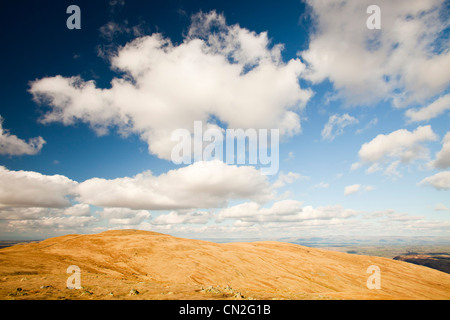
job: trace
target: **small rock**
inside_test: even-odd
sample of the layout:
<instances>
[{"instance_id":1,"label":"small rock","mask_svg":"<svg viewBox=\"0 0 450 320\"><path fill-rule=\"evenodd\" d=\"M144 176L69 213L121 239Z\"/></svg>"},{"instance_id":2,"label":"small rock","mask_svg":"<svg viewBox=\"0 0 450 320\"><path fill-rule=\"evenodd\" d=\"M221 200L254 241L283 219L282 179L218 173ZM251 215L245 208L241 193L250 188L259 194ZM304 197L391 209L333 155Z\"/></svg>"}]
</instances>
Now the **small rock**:
<instances>
[{"instance_id":1,"label":"small rock","mask_svg":"<svg viewBox=\"0 0 450 320\"><path fill-rule=\"evenodd\" d=\"M130 290L130 295L138 295L139 293L139 291L135 289L131 289L133 290Z\"/></svg>"},{"instance_id":2,"label":"small rock","mask_svg":"<svg viewBox=\"0 0 450 320\"><path fill-rule=\"evenodd\" d=\"M19 287L20 288L16 288L16 290L14 292L10 293L8 293L8 296L23 296L28 294L23 289Z\"/></svg>"},{"instance_id":3,"label":"small rock","mask_svg":"<svg viewBox=\"0 0 450 320\"><path fill-rule=\"evenodd\" d=\"M52 286L50 285L44 285L46 286L42 286L39 288L44 289L52 288Z\"/></svg>"},{"instance_id":4,"label":"small rock","mask_svg":"<svg viewBox=\"0 0 450 320\"><path fill-rule=\"evenodd\" d=\"M234 296L234 298L239 299L244 299L245 297L239 292L237 292Z\"/></svg>"},{"instance_id":5,"label":"small rock","mask_svg":"<svg viewBox=\"0 0 450 320\"><path fill-rule=\"evenodd\" d=\"M227 287L224 288L224 292L229 293L227 294L232 294L234 293L234 289L232 289L228 284Z\"/></svg>"},{"instance_id":6,"label":"small rock","mask_svg":"<svg viewBox=\"0 0 450 320\"><path fill-rule=\"evenodd\" d=\"M93 292L86 290L82 293L81 292L81 296L86 295L93 295Z\"/></svg>"},{"instance_id":7,"label":"small rock","mask_svg":"<svg viewBox=\"0 0 450 320\"><path fill-rule=\"evenodd\" d=\"M202 292L216 294L221 294L221 291L219 289L212 286L207 286L209 287L203 288L201 290Z\"/></svg>"}]
</instances>

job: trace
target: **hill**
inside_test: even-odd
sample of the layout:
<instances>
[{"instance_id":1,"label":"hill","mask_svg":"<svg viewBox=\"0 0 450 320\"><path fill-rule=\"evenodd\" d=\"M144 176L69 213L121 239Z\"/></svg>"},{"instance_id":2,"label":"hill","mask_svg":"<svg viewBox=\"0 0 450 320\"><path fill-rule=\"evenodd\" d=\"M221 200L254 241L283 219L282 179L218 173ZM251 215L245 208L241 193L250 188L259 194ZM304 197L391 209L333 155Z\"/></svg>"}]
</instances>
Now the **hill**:
<instances>
[{"instance_id":1,"label":"hill","mask_svg":"<svg viewBox=\"0 0 450 320\"><path fill-rule=\"evenodd\" d=\"M450 274L405 262L379 257L355 255L279 242L222 243L185 239L152 232L132 230L120 230L91 235L69 235L45 240L38 243L20 244L0 250L0 299L450 299ZM82 289L68 289L65 284L69 276L66 271L71 264L80 267ZM381 273L381 289L369 290L366 285L368 277L367 268L372 265L379 266Z\"/></svg>"}]
</instances>

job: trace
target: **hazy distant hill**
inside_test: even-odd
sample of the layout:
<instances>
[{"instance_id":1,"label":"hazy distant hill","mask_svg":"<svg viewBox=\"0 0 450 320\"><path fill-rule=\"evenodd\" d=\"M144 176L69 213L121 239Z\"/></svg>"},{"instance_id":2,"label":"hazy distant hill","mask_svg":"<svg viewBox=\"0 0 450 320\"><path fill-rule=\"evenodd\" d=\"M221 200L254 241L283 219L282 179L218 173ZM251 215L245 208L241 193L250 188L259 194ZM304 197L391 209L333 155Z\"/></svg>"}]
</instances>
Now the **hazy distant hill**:
<instances>
[{"instance_id":1,"label":"hazy distant hill","mask_svg":"<svg viewBox=\"0 0 450 320\"><path fill-rule=\"evenodd\" d=\"M158 233L132 230L122 230L90 235L69 235L45 240L41 242L18 245L0 250L0 299L230 299L284 299L450 299L450 275L439 271L405 262L379 257L348 254L280 242L226 243L220 244L211 242L178 238ZM82 289L70 290L65 287L69 275L65 272L70 265L77 265L81 270ZM369 290L366 285L368 277L367 268L374 265L381 269L381 290Z\"/></svg>"},{"instance_id":2,"label":"hazy distant hill","mask_svg":"<svg viewBox=\"0 0 450 320\"><path fill-rule=\"evenodd\" d=\"M286 238L280 239L281 241L316 247L347 246L388 246L411 245L450 245L450 237L438 236L386 236L382 237L372 236L330 236L328 237L312 237Z\"/></svg>"}]
</instances>

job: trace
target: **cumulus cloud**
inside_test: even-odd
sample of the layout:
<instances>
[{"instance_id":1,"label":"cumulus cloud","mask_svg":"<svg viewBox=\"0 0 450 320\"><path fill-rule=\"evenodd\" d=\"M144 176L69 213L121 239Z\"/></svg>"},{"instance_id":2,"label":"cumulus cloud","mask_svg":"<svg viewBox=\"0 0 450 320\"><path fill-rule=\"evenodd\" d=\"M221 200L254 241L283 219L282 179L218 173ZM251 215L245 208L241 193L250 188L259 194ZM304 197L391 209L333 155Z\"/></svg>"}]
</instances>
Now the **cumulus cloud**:
<instances>
[{"instance_id":1,"label":"cumulus cloud","mask_svg":"<svg viewBox=\"0 0 450 320\"><path fill-rule=\"evenodd\" d=\"M424 179L419 183L422 185L430 185L434 187L435 189L440 190L445 190L450 189L450 171L443 171L445 172L440 172L432 176L428 177Z\"/></svg>"},{"instance_id":2,"label":"cumulus cloud","mask_svg":"<svg viewBox=\"0 0 450 320\"><path fill-rule=\"evenodd\" d=\"M288 216L298 214L302 209L303 202L288 199L276 202L269 208L261 208L260 204L253 202L247 202L221 210L216 217L217 221L222 221L225 219L233 218L234 219L242 219L255 221L254 219L258 220L264 217L271 217L275 216L278 217L286 215Z\"/></svg>"},{"instance_id":3,"label":"cumulus cloud","mask_svg":"<svg viewBox=\"0 0 450 320\"><path fill-rule=\"evenodd\" d=\"M160 215L154 219L153 219L151 223L157 225L162 225L183 224L206 224L209 220L211 216L211 212L199 211L189 211L185 212L175 211L168 212L170 213Z\"/></svg>"},{"instance_id":4,"label":"cumulus cloud","mask_svg":"<svg viewBox=\"0 0 450 320\"><path fill-rule=\"evenodd\" d=\"M345 196L353 194L358 192L361 190L363 190L367 192L371 191L375 189L373 186L367 185L364 186L359 184L353 184L355 185L350 185L345 187L344 190L344 194Z\"/></svg>"},{"instance_id":5,"label":"cumulus cloud","mask_svg":"<svg viewBox=\"0 0 450 320\"><path fill-rule=\"evenodd\" d=\"M146 219L150 218L151 214L145 210L134 210L127 208L105 208L101 211L96 212L103 218L109 220L109 224L124 225L138 225Z\"/></svg>"},{"instance_id":6,"label":"cumulus cloud","mask_svg":"<svg viewBox=\"0 0 450 320\"><path fill-rule=\"evenodd\" d=\"M70 206L70 202L67 196L73 193L77 183L62 175L54 175L50 176L30 171L11 171L0 165L0 206L20 206L57 208Z\"/></svg>"},{"instance_id":7,"label":"cumulus cloud","mask_svg":"<svg viewBox=\"0 0 450 320\"><path fill-rule=\"evenodd\" d=\"M371 212L364 214L364 219L368 219L379 218L385 217L393 214L394 212L395 214L395 210L391 209L386 209L386 210Z\"/></svg>"},{"instance_id":8,"label":"cumulus cloud","mask_svg":"<svg viewBox=\"0 0 450 320\"><path fill-rule=\"evenodd\" d=\"M303 202L295 200L288 199L276 202L270 208L265 208L254 202L248 202L224 209L219 212L216 217L217 221L222 221L226 219L233 219L244 222L300 222L306 220L326 220L340 218L348 218L357 215L357 211L349 209L345 209L341 206L337 205L333 206L325 206L314 208L310 206L303 207Z\"/></svg>"},{"instance_id":9,"label":"cumulus cloud","mask_svg":"<svg viewBox=\"0 0 450 320\"><path fill-rule=\"evenodd\" d=\"M444 204L440 203L439 203L435 206L434 210L437 211L450 211L450 208L446 207Z\"/></svg>"},{"instance_id":10,"label":"cumulus cloud","mask_svg":"<svg viewBox=\"0 0 450 320\"><path fill-rule=\"evenodd\" d=\"M341 116L335 115L330 116L328 121L325 125L321 133L322 139L332 141L338 136L343 134L344 128L350 125L360 122L355 118L347 114Z\"/></svg>"},{"instance_id":11,"label":"cumulus cloud","mask_svg":"<svg viewBox=\"0 0 450 320\"><path fill-rule=\"evenodd\" d=\"M346 186L344 190L344 195L348 195L353 194L359 191L361 187L361 185L357 184L353 184L355 185Z\"/></svg>"},{"instance_id":12,"label":"cumulus cloud","mask_svg":"<svg viewBox=\"0 0 450 320\"><path fill-rule=\"evenodd\" d=\"M352 165L353 170L364 164L369 164L368 174L382 169L382 165L387 164L389 165L384 174L391 174L396 173L396 169L399 163L410 163L415 160L420 159L425 159L429 157L429 150L422 145L424 142L437 140L438 138L429 125L419 127L412 132L405 129L398 130L386 135L380 134L368 143L364 143L360 149L358 154L361 161Z\"/></svg>"},{"instance_id":13,"label":"cumulus cloud","mask_svg":"<svg viewBox=\"0 0 450 320\"><path fill-rule=\"evenodd\" d=\"M4 118L0 116L0 154L3 155L19 156L20 155L34 155L40 152L43 146L47 142L41 137L30 138L27 142L21 139L16 136L9 133L9 131L3 128L3 124Z\"/></svg>"},{"instance_id":14,"label":"cumulus cloud","mask_svg":"<svg viewBox=\"0 0 450 320\"><path fill-rule=\"evenodd\" d=\"M385 223L396 222L415 221L419 221L419 220L423 221L423 216L412 216L406 213L393 213L389 215L385 217L386 218L381 221Z\"/></svg>"},{"instance_id":15,"label":"cumulus cloud","mask_svg":"<svg viewBox=\"0 0 450 320\"><path fill-rule=\"evenodd\" d=\"M411 109L407 110L405 114L409 119L410 123L411 122L427 121L436 117L444 113L445 111L450 110L450 93L439 98L427 106L423 107L419 109Z\"/></svg>"},{"instance_id":16,"label":"cumulus cloud","mask_svg":"<svg viewBox=\"0 0 450 320\"><path fill-rule=\"evenodd\" d=\"M0 227L4 231L8 232L45 233L50 232L50 234L57 232L66 233L71 232L86 231L85 227L90 227L99 220L91 215L88 205L82 204L78 204L67 208L22 207L0 207L0 219L1 223Z\"/></svg>"},{"instance_id":17,"label":"cumulus cloud","mask_svg":"<svg viewBox=\"0 0 450 320\"><path fill-rule=\"evenodd\" d=\"M78 232L85 232L99 220L90 214L89 207L83 204L79 204L68 208L55 208L33 207L0 207L0 227L3 232L21 232L29 234L45 234L46 237L50 234L64 234Z\"/></svg>"},{"instance_id":18,"label":"cumulus cloud","mask_svg":"<svg viewBox=\"0 0 450 320\"><path fill-rule=\"evenodd\" d=\"M65 209L64 212L65 215L74 216L89 216L91 215L90 206L87 204L86 204L80 203L82 204L77 204L72 206Z\"/></svg>"},{"instance_id":19,"label":"cumulus cloud","mask_svg":"<svg viewBox=\"0 0 450 320\"><path fill-rule=\"evenodd\" d=\"M400 164L400 160L395 160L397 161L394 161L387 167L383 173L383 175L392 176L396 176L400 177L401 175L398 171L397 169ZM376 168L376 163L375 166ZM373 167L372 165L371 168ZM368 172L370 173L369 170ZM381 171L381 168L380 169Z\"/></svg>"},{"instance_id":20,"label":"cumulus cloud","mask_svg":"<svg viewBox=\"0 0 450 320\"><path fill-rule=\"evenodd\" d=\"M105 25L101 26L99 30L102 37L110 41L111 41L116 37L119 35L123 34L127 34L131 32L131 30L128 26L128 25L127 21L126 21L122 23L118 23L113 21L108 21Z\"/></svg>"},{"instance_id":21,"label":"cumulus cloud","mask_svg":"<svg viewBox=\"0 0 450 320\"><path fill-rule=\"evenodd\" d=\"M329 188L330 184L322 181L323 182L317 183L319 184L314 185L314 188L325 189Z\"/></svg>"},{"instance_id":22,"label":"cumulus cloud","mask_svg":"<svg viewBox=\"0 0 450 320\"><path fill-rule=\"evenodd\" d=\"M130 177L119 178L110 180L97 178L90 179L83 182L77 187L78 199L81 202L99 206L114 207L126 207L132 209L161 210L220 207L226 204L228 200L239 199L247 199L264 202L270 200L273 194L266 177L253 167L243 166L227 165L219 161L215 160L207 162L198 162L186 167L169 171L156 177L149 171Z\"/></svg>"},{"instance_id":23,"label":"cumulus cloud","mask_svg":"<svg viewBox=\"0 0 450 320\"><path fill-rule=\"evenodd\" d=\"M386 157L391 157L400 158L402 162L406 163L423 156L423 150L419 144L423 142L437 140L437 137L432 130L431 126L422 126L424 127L419 127L413 132L403 129L395 131L387 135L381 134L368 143L363 144L359 152L359 155L364 162L376 162L381 160Z\"/></svg>"},{"instance_id":24,"label":"cumulus cloud","mask_svg":"<svg viewBox=\"0 0 450 320\"><path fill-rule=\"evenodd\" d=\"M272 186L274 188L280 188L286 185L287 184L291 184L295 181L300 179L305 180L310 178L297 173L291 172L285 174L281 172L280 173L277 179Z\"/></svg>"},{"instance_id":25,"label":"cumulus cloud","mask_svg":"<svg viewBox=\"0 0 450 320\"><path fill-rule=\"evenodd\" d=\"M355 131L355 134L360 134L365 131L371 128L376 125L377 125L378 121L378 119L379 118L375 117L367 123L364 127L359 129Z\"/></svg>"},{"instance_id":26,"label":"cumulus cloud","mask_svg":"<svg viewBox=\"0 0 450 320\"><path fill-rule=\"evenodd\" d=\"M338 97L343 97L350 104L373 104L381 100L392 100L395 106L401 106L423 102L439 94L448 87L450 80L450 54L445 36L448 20L445 14L440 14L447 9L444 0L382 0L375 2L381 8L381 30L369 30L366 26L366 21L369 17L365 10L374 3L369 0L353 1L329 0L306 0L312 11L314 26L308 49L299 53L308 64L309 73L307 77L316 83L329 79L339 91Z\"/></svg>"},{"instance_id":27,"label":"cumulus cloud","mask_svg":"<svg viewBox=\"0 0 450 320\"><path fill-rule=\"evenodd\" d=\"M99 134L106 134L110 128L117 128L121 134L137 134L148 143L149 152L163 159L169 159L175 142L171 140L171 134L175 129L182 128L192 131L194 121L201 121L207 124L213 117L233 128L278 128L283 135L291 135L300 132L301 126L297 111L303 108L312 95L310 90L301 88L298 80L306 67L298 58L284 63L281 56L282 45L271 45L267 32L256 33L236 25L228 26L224 17L214 12L200 13L193 17L191 26L183 42L178 45L158 34L138 38L121 47L116 54L110 57L112 68L124 76L114 78L109 89L98 88L94 81L86 81L78 77L53 76L32 82L30 91L36 101L47 105L51 108L40 121L44 123L59 122L69 126L78 121L86 122Z\"/></svg>"},{"instance_id":28,"label":"cumulus cloud","mask_svg":"<svg viewBox=\"0 0 450 320\"><path fill-rule=\"evenodd\" d=\"M22 231L29 232L33 230L37 230L41 232L49 231L58 232L67 232L73 230L82 230L87 227L98 221L95 217L91 216L69 216L67 217L57 216L55 217L44 217L40 219L22 220L14 220L8 221L7 227L12 230L17 231Z\"/></svg>"},{"instance_id":29,"label":"cumulus cloud","mask_svg":"<svg viewBox=\"0 0 450 320\"><path fill-rule=\"evenodd\" d=\"M0 210L0 220L34 220L42 218L46 216L61 216L61 210L57 209L37 207L2 207Z\"/></svg>"},{"instance_id":30,"label":"cumulus cloud","mask_svg":"<svg viewBox=\"0 0 450 320\"><path fill-rule=\"evenodd\" d=\"M63 214L69 216L90 216L90 205L117 208L103 211L103 215L117 219L128 219L130 214L136 214L138 210L166 210L221 207L231 200L245 199L265 203L274 197L273 189L268 180L260 171L251 166L243 166L229 165L217 160L206 162L198 162L183 168L171 170L158 176L153 175L149 170L133 177L127 177L112 179L92 178L80 183L61 175L55 175L51 176L31 171L11 171L4 167L0 166L0 207L21 207L64 208ZM132 211L123 210L124 217L116 217L118 208L127 208ZM76 199L79 203L71 205L70 198ZM138 216L144 217L141 211ZM294 177L288 176L288 180Z\"/></svg>"},{"instance_id":31,"label":"cumulus cloud","mask_svg":"<svg viewBox=\"0 0 450 320\"><path fill-rule=\"evenodd\" d=\"M442 148L436 155L436 159L430 163L433 167L440 169L444 169L450 167L450 131L449 133L448 131L443 140L443 144Z\"/></svg>"}]
</instances>

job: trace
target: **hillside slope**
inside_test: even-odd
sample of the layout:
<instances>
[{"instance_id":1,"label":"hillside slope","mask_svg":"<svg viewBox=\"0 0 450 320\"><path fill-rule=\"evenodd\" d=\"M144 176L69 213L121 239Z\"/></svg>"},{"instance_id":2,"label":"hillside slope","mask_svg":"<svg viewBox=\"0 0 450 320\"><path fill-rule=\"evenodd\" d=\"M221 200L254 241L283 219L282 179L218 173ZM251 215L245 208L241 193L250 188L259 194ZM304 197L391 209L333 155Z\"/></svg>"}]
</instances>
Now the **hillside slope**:
<instances>
[{"instance_id":1,"label":"hillside slope","mask_svg":"<svg viewBox=\"0 0 450 320\"><path fill-rule=\"evenodd\" d=\"M223 244L178 238L158 233L132 230L106 231L93 235L70 235L48 239L39 243L18 245L0 250L0 299L233 299L237 298L274 299L450 299L450 275L436 270L386 258L346 254L279 242L234 243ZM81 270L81 289L66 289L66 281L70 275L65 272L70 265L77 265ZM369 290L366 285L368 277L367 268L372 265L378 266L381 271L381 290Z\"/></svg>"}]
</instances>

